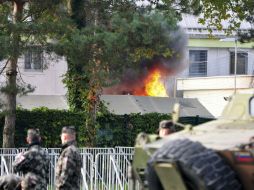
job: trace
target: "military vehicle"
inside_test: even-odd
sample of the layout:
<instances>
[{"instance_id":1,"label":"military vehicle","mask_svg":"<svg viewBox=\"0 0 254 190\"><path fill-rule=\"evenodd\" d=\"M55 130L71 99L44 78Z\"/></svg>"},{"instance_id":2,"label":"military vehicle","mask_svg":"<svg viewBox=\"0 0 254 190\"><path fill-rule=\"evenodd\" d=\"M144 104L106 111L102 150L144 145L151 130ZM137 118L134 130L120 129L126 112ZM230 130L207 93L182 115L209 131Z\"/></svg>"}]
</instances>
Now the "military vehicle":
<instances>
[{"instance_id":1,"label":"military vehicle","mask_svg":"<svg viewBox=\"0 0 254 190\"><path fill-rule=\"evenodd\" d=\"M172 119L175 125L182 126L183 130L162 138L158 138L158 135L148 135L144 133L139 134L136 140L135 151L130 172L130 176L133 180L132 189L169 190L238 190L242 189L247 190L254 190L254 96L250 94L237 94L227 99L228 103L221 116L217 119L194 127L187 125L178 124L179 109L175 109L172 115Z\"/></svg>"}]
</instances>

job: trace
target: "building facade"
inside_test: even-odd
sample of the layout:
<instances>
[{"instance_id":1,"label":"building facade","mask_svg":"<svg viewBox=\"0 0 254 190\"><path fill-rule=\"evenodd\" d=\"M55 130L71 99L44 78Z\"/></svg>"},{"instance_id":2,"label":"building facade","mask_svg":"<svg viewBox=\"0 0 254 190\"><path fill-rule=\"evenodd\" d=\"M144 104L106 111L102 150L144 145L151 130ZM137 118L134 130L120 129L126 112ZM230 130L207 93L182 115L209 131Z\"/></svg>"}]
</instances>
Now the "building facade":
<instances>
[{"instance_id":1,"label":"building facade","mask_svg":"<svg viewBox=\"0 0 254 190\"><path fill-rule=\"evenodd\" d=\"M224 32L215 30L213 32L213 38L209 38L209 33L205 25L198 24L198 17L190 15L183 15L183 20L179 24L185 31L188 36L188 45L186 55L187 55L186 59L189 64L180 76L187 77L206 77L217 76L234 75L235 54L237 51L237 75L252 75L254 72L254 54L253 43L245 43L243 44L238 41L236 36L233 33L232 36L226 36ZM240 28L241 31L245 31L251 28L251 26L249 23L243 22ZM223 26L226 31L227 28L227 23L223 22Z\"/></svg>"},{"instance_id":2,"label":"building facade","mask_svg":"<svg viewBox=\"0 0 254 190\"><path fill-rule=\"evenodd\" d=\"M18 59L18 72L17 77L18 83L26 85L27 84L31 84L32 87L34 87L34 91L30 94L35 95L65 95L67 91L62 81L63 77L67 70L67 64L64 58L53 55L50 56L40 51L32 49L23 56ZM0 76L0 83L5 83L5 73L3 72ZM4 64L3 60L0 64L0 71Z\"/></svg>"},{"instance_id":3,"label":"building facade","mask_svg":"<svg viewBox=\"0 0 254 190\"><path fill-rule=\"evenodd\" d=\"M44 106L50 108L63 109L67 108L66 98L65 97L67 90L63 83L63 76L67 70L67 64L65 59L61 57L54 55L49 55L44 53L35 47L30 50L18 59L18 63L17 84L24 86L30 84L34 90L26 96L17 96L17 105L26 108L31 109L31 108ZM0 76L0 86L3 86L5 82L5 71ZM5 63L4 61L0 61L0 71L4 67ZM0 93L0 101L4 101L4 95Z\"/></svg>"},{"instance_id":4,"label":"building facade","mask_svg":"<svg viewBox=\"0 0 254 190\"><path fill-rule=\"evenodd\" d=\"M253 86L252 80L254 72L254 44L242 44L237 41L227 41L228 36L222 31L213 30L214 38L209 38L209 33L205 26L198 23L198 18L191 15L183 15L183 20L178 24L184 29L188 36L188 45L186 49L185 59L186 65L185 69L176 76L177 77L167 84L173 92L171 96L176 96L186 98L198 98L204 106L215 116L219 116L223 107L226 103L224 98L234 93L236 87L238 91L249 91ZM33 96L34 101L38 99L34 97L37 96L41 101L43 98L43 104L35 104L40 106L45 105L51 105L59 96L61 100L56 108L62 108L63 97L65 96L67 91L62 81L63 77L67 70L67 64L65 59L60 57L47 55L41 51L38 47L33 47L19 59L18 64L19 68L18 79L20 83L30 84L36 88L29 96ZM250 29L250 24L243 22L240 29L243 31ZM0 77L0 84L6 80L3 73ZM235 56L237 53L237 57L236 76L235 73ZM224 29L228 29L226 21L223 25ZM248 81L246 85L238 81ZM24 101L33 100L30 98L26 97ZM3 61L0 65L0 70L4 63ZM234 35L229 38L237 39ZM237 84L234 83L237 78ZM64 106L66 108L66 101Z\"/></svg>"},{"instance_id":5,"label":"building facade","mask_svg":"<svg viewBox=\"0 0 254 190\"><path fill-rule=\"evenodd\" d=\"M253 88L254 60L254 54L253 43L240 43L235 35L230 36L226 36L224 32L222 31L213 30L213 38L209 38L209 33L205 26L198 23L198 18L190 15L183 15L183 19L179 24L186 32L188 36L188 45L186 54L187 66L177 77L176 88L180 97L189 98L198 98L205 107L216 117L220 115L226 102L227 97L237 92L243 93L252 92ZM243 22L240 28L241 31L246 31L252 27L249 23ZM227 30L227 23L223 22L223 29Z\"/></svg>"}]
</instances>

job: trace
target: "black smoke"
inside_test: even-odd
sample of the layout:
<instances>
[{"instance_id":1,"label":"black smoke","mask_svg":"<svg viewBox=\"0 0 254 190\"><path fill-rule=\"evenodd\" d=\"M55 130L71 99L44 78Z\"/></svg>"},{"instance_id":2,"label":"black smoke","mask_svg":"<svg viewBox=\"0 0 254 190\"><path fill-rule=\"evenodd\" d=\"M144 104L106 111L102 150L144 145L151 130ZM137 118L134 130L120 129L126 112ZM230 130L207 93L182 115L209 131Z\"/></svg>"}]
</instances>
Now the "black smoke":
<instances>
[{"instance_id":1,"label":"black smoke","mask_svg":"<svg viewBox=\"0 0 254 190\"><path fill-rule=\"evenodd\" d=\"M145 80L149 74L156 69L160 71L162 75L162 79L167 85L167 81L170 76L173 76L185 68L186 64L185 65L184 60L186 49L187 41L187 37L183 31L180 29L170 33L169 37L172 38L171 43L167 46L172 50L172 55L169 59L162 56L154 56L151 60L144 59L140 64L139 68L134 70L130 68L125 70L124 74L121 78L120 83L109 88L104 88L103 94L116 94L121 95L125 94L138 95L147 95L145 92ZM173 90L169 88L171 87L164 86L168 91Z\"/></svg>"}]
</instances>

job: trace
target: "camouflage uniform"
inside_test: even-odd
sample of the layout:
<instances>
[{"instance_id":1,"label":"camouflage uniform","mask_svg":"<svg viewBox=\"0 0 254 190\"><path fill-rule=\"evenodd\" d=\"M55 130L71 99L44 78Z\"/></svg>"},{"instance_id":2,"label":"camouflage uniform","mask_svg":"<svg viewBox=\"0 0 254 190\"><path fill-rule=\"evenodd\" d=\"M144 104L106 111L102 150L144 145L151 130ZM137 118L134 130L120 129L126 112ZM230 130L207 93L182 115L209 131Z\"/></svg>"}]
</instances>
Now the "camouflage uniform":
<instances>
[{"instance_id":1,"label":"camouflage uniform","mask_svg":"<svg viewBox=\"0 0 254 190\"><path fill-rule=\"evenodd\" d=\"M63 145L61 154L58 160L56 168L56 190L80 190L81 169L82 165L81 160L81 156L76 146L76 141L72 141Z\"/></svg>"},{"instance_id":2,"label":"camouflage uniform","mask_svg":"<svg viewBox=\"0 0 254 190\"><path fill-rule=\"evenodd\" d=\"M0 179L0 190L16 190L20 189L21 178L18 176L13 174L9 174L7 175L1 176Z\"/></svg>"},{"instance_id":3,"label":"camouflage uniform","mask_svg":"<svg viewBox=\"0 0 254 190\"><path fill-rule=\"evenodd\" d=\"M38 185L40 182L40 178L38 177L34 174L29 172L29 174L28 172L22 180L21 184L22 190L32 190L37 189L35 190L42 188Z\"/></svg>"},{"instance_id":4,"label":"camouflage uniform","mask_svg":"<svg viewBox=\"0 0 254 190\"><path fill-rule=\"evenodd\" d=\"M13 170L14 168L14 172L20 172L25 175L23 180L22 181L22 190L31 190L29 189L38 190L46 190L47 188L47 184L49 180L49 157L47 153L36 143L30 145L28 151L24 152L26 153L20 155L14 163ZM36 184L33 183L36 181ZM30 180L27 179L32 179Z\"/></svg>"}]
</instances>

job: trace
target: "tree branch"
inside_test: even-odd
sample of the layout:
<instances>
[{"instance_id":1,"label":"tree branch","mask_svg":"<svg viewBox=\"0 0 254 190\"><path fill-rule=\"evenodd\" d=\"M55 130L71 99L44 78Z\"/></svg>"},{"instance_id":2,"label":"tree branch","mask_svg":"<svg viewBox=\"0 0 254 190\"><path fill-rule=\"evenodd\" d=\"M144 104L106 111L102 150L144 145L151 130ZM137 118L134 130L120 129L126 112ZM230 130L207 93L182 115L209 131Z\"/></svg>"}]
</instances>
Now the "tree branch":
<instances>
[{"instance_id":1,"label":"tree branch","mask_svg":"<svg viewBox=\"0 0 254 190\"><path fill-rule=\"evenodd\" d=\"M0 74L1 75L6 67L8 63L10 60L11 59L7 59L7 60L3 68L1 69Z\"/></svg>"},{"instance_id":2,"label":"tree branch","mask_svg":"<svg viewBox=\"0 0 254 190\"><path fill-rule=\"evenodd\" d=\"M0 0L0 4L5 3L3 2L12 1L10 0Z\"/></svg>"},{"instance_id":3,"label":"tree branch","mask_svg":"<svg viewBox=\"0 0 254 190\"><path fill-rule=\"evenodd\" d=\"M11 2L24 3L28 2L28 0L0 0L0 4L3 4L5 2Z\"/></svg>"},{"instance_id":4,"label":"tree branch","mask_svg":"<svg viewBox=\"0 0 254 190\"><path fill-rule=\"evenodd\" d=\"M27 15L26 16L22 18L22 22L26 20L27 19L33 15L31 14Z\"/></svg>"},{"instance_id":5,"label":"tree branch","mask_svg":"<svg viewBox=\"0 0 254 190\"><path fill-rule=\"evenodd\" d=\"M11 0L14 1L17 3L25 3L29 1L27 0Z\"/></svg>"},{"instance_id":6,"label":"tree branch","mask_svg":"<svg viewBox=\"0 0 254 190\"><path fill-rule=\"evenodd\" d=\"M17 66L17 68L20 78L24 85L25 84L27 83L23 80L22 74L21 74L19 66Z\"/></svg>"}]
</instances>

